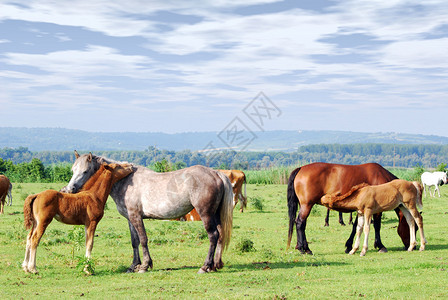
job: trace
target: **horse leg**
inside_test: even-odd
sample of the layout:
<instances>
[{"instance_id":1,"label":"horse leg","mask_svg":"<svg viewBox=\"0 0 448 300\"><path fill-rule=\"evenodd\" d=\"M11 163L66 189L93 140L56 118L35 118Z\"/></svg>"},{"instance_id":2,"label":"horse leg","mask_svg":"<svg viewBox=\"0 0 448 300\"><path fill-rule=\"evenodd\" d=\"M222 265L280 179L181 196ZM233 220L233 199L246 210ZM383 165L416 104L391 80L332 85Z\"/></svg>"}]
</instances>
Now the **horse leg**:
<instances>
[{"instance_id":1,"label":"horse leg","mask_svg":"<svg viewBox=\"0 0 448 300\"><path fill-rule=\"evenodd\" d=\"M219 238L219 233L217 223L214 217L206 215L200 215L203 222L204 226L209 238L210 244L209 250L205 261L203 266L199 269L198 274L206 273L207 272L216 271L214 263L214 257L218 242Z\"/></svg>"},{"instance_id":2,"label":"horse leg","mask_svg":"<svg viewBox=\"0 0 448 300\"><path fill-rule=\"evenodd\" d=\"M25 256L24 260L22 264L22 268L25 272L29 272L28 269L28 265L30 258L31 239L31 237L35 228L34 223L27 237L26 245Z\"/></svg>"},{"instance_id":3,"label":"horse leg","mask_svg":"<svg viewBox=\"0 0 448 300\"><path fill-rule=\"evenodd\" d=\"M94 234L97 226L97 222L89 222L91 223L85 226L86 244L86 252L85 256L89 261L91 257L91 253L93 246ZM88 265L86 265L83 271L89 275L93 274L88 270Z\"/></svg>"},{"instance_id":4,"label":"horse leg","mask_svg":"<svg viewBox=\"0 0 448 300\"><path fill-rule=\"evenodd\" d=\"M352 225L353 224L352 213L353 212L350 212L349 223L349 225Z\"/></svg>"},{"instance_id":5,"label":"horse leg","mask_svg":"<svg viewBox=\"0 0 448 300\"><path fill-rule=\"evenodd\" d=\"M438 186L436 183L435 189L437 190L439 198L441 197L440 191ZM435 195L435 190L434 192L434 197Z\"/></svg>"},{"instance_id":6,"label":"horse leg","mask_svg":"<svg viewBox=\"0 0 448 300\"><path fill-rule=\"evenodd\" d=\"M49 221L44 220L40 220L36 222L37 224L35 229L32 234L30 238L30 248L28 264L27 268L27 272L37 274L38 272L36 268L36 256L37 248L40 242L41 238L50 222L51 222L51 218Z\"/></svg>"},{"instance_id":7,"label":"horse leg","mask_svg":"<svg viewBox=\"0 0 448 300\"><path fill-rule=\"evenodd\" d=\"M364 222L364 216L360 214L359 213L356 219L358 220L354 222L357 223L356 232L356 239L353 248L349 253L351 255L352 255L359 249L360 241L360 236L363 228Z\"/></svg>"},{"instance_id":8,"label":"horse leg","mask_svg":"<svg viewBox=\"0 0 448 300\"><path fill-rule=\"evenodd\" d=\"M343 216L342 212L339 212L339 221L340 225L345 226L345 224L343 220Z\"/></svg>"},{"instance_id":9,"label":"horse leg","mask_svg":"<svg viewBox=\"0 0 448 300\"><path fill-rule=\"evenodd\" d=\"M142 246L143 262L142 262L138 271L139 273L143 273L147 271L150 266L151 270L153 267L153 263L149 253L148 244L148 240L143 221L142 217L138 215L129 212L129 221L131 222L137 233L140 241L140 245Z\"/></svg>"},{"instance_id":10,"label":"horse leg","mask_svg":"<svg viewBox=\"0 0 448 300\"><path fill-rule=\"evenodd\" d=\"M217 246L215 251L214 260L214 267L215 269L219 269L223 268L224 264L222 260L222 256L224 248L223 240L222 235L222 228L221 224L218 224L217 228L219 236L218 239Z\"/></svg>"},{"instance_id":11,"label":"horse leg","mask_svg":"<svg viewBox=\"0 0 448 300\"><path fill-rule=\"evenodd\" d=\"M353 223L352 230L350 235L348 239L345 244L346 249L345 252L345 253L349 253L352 250L353 240L357 231L358 217L358 215L357 215L354 222Z\"/></svg>"},{"instance_id":12,"label":"horse leg","mask_svg":"<svg viewBox=\"0 0 448 300\"><path fill-rule=\"evenodd\" d=\"M329 218L330 210L331 209L327 208L327 214L326 214L324 227L328 227L329 225Z\"/></svg>"},{"instance_id":13,"label":"horse leg","mask_svg":"<svg viewBox=\"0 0 448 300\"><path fill-rule=\"evenodd\" d=\"M132 273L138 271L139 268L141 264L140 256L139 251L140 240L138 234L136 230L130 221L128 219L128 223L131 235L131 241L133 249L133 261L131 265L127 270L127 273Z\"/></svg>"},{"instance_id":14,"label":"horse leg","mask_svg":"<svg viewBox=\"0 0 448 300\"><path fill-rule=\"evenodd\" d=\"M421 245L419 251L421 251L425 250L425 246L427 242L427 241L424 235L423 226L423 222L421 214L419 213L417 209L410 209L410 212L417 225L420 232ZM415 235L415 230L414 233Z\"/></svg>"},{"instance_id":15,"label":"horse leg","mask_svg":"<svg viewBox=\"0 0 448 300\"><path fill-rule=\"evenodd\" d=\"M377 252L381 253L385 253L387 252L387 248L382 244L380 235L381 225L381 221L382 213L378 213L373 215L373 223L375 231L375 237L374 248L378 248L380 250Z\"/></svg>"},{"instance_id":16,"label":"horse leg","mask_svg":"<svg viewBox=\"0 0 448 300\"><path fill-rule=\"evenodd\" d=\"M412 251L415 247L416 246L415 227L415 223L413 218L410 212L407 207L403 206L400 206L400 209L405 217L410 229L410 243L408 249L408 251Z\"/></svg>"},{"instance_id":17,"label":"horse leg","mask_svg":"<svg viewBox=\"0 0 448 300\"><path fill-rule=\"evenodd\" d=\"M239 199L238 201L238 195L236 194L234 194L233 201L233 208L235 208L238 203Z\"/></svg>"},{"instance_id":18,"label":"horse leg","mask_svg":"<svg viewBox=\"0 0 448 300\"><path fill-rule=\"evenodd\" d=\"M297 248L302 254L306 253L307 254L313 254L311 250L309 249L305 234L306 224L307 218L309 215L313 205L303 204L304 205L300 205L298 216L296 220L297 242L296 250Z\"/></svg>"},{"instance_id":19,"label":"horse leg","mask_svg":"<svg viewBox=\"0 0 448 300\"><path fill-rule=\"evenodd\" d=\"M368 212L364 215L364 227L363 225L364 233L364 241L363 248L360 254L360 256L365 256L368 249L368 240L370 229L371 218L371 214L372 213Z\"/></svg>"}]
</instances>

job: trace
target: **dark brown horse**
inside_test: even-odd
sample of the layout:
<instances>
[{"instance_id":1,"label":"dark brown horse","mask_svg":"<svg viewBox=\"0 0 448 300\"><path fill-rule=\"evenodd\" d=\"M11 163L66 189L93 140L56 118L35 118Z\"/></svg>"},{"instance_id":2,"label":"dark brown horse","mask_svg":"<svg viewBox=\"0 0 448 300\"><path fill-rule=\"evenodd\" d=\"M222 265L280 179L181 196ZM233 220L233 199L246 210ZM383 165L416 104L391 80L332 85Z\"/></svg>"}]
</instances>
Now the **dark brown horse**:
<instances>
[{"instance_id":1,"label":"dark brown horse","mask_svg":"<svg viewBox=\"0 0 448 300\"><path fill-rule=\"evenodd\" d=\"M314 204L321 204L321 197L327 194L339 193L343 194L348 192L354 186L363 183L367 183L371 185L376 185L385 183L398 178L378 164L372 163L357 165L349 165L322 163L313 163L296 169L291 174L289 179L287 192L289 220L288 245L288 249L290 245L294 226L296 222L297 234L297 244L296 248L302 253L312 254L312 251L309 249L305 233L307 219ZM375 241L374 245L381 252L387 252L386 247L382 244L380 236L381 218L381 213L374 215ZM409 248L409 227L402 217L398 228L398 232L406 248ZM346 254L352 249L353 240L356 230L357 222L357 218L353 225L352 233L346 243ZM297 211L300 203L300 209L296 220ZM395 210L398 216L400 212L398 208ZM339 210L343 212L351 212L351 210Z\"/></svg>"}]
</instances>

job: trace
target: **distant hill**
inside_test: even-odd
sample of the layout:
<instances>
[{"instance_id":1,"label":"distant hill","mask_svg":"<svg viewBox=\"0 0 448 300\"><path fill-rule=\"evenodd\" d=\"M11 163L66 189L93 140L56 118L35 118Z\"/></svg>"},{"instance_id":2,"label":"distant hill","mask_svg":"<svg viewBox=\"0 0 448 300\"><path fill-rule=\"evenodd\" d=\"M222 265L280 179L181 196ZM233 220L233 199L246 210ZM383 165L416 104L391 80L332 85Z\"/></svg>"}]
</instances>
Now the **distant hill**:
<instances>
[{"instance_id":1,"label":"distant hill","mask_svg":"<svg viewBox=\"0 0 448 300\"><path fill-rule=\"evenodd\" d=\"M165 149L178 151L188 149L193 151L205 149L210 142L216 148L228 148L218 137L219 132L189 132L172 134L151 132L117 132L113 133L95 132L57 128L34 128L0 127L0 148L12 148L25 147L32 151L70 151L74 149L82 151L97 151L144 150L151 146L155 146L160 149ZM281 130L277 131L255 132L251 135L252 140L244 150L251 151L267 151L271 150L282 151L294 151L300 146L312 144L332 144L337 143L341 144L370 143L411 144L433 144L444 145L448 144L448 137L425 135L394 133L369 133L338 131L300 131Z\"/></svg>"}]
</instances>

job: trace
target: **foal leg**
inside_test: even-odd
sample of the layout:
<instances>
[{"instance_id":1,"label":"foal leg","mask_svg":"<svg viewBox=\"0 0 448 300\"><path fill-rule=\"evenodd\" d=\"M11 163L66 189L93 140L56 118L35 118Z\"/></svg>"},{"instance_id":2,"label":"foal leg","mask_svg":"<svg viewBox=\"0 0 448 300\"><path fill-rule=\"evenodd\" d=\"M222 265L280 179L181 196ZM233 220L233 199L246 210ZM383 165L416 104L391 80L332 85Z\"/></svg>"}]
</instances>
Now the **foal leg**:
<instances>
[{"instance_id":1,"label":"foal leg","mask_svg":"<svg viewBox=\"0 0 448 300\"><path fill-rule=\"evenodd\" d=\"M86 242L86 252L85 256L89 261L91 257L91 253L93 246L94 234L97 226L97 222L89 222L91 223L85 226ZM89 270L88 265L86 265L83 271L88 274L90 275L92 274Z\"/></svg>"},{"instance_id":2,"label":"foal leg","mask_svg":"<svg viewBox=\"0 0 448 300\"><path fill-rule=\"evenodd\" d=\"M37 269L36 268L36 256L37 248L40 242L41 238L50 222L51 222L51 218L49 221L41 220L37 221L37 224L34 231L30 238L30 248L28 264L27 268L27 272L34 273L34 274L38 273Z\"/></svg>"},{"instance_id":3,"label":"foal leg","mask_svg":"<svg viewBox=\"0 0 448 300\"><path fill-rule=\"evenodd\" d=\"M25 256L24 260L22 264L22 268L25 272L29 272L28 269L28 265L30 257L31 239L31 237L35 228L35 226L33 225L27 237L26 245Z\"/></svg>"},{"instance_id":4,"label":"foal leg","mask_svg":"<svg viewBox=\"0 0 448 300\"><path fill-rule=\"evenodd\" d=\"M408 249L408 251L412 251L415 247L416 246L415 227L415 223L413 218L411 214L408 209L404 206L400 206L400 209L405 217L410 229L410 241Z\"/></svg>"},{"instance_id":5,"label":"foal leg","mask_svg":"<svg viewBox=\"0 0 448 300\"><path fill-rule=\"evenodd\" d=\"M371 215L368 213L364 215L364 227L363 225L364 231L364 241L363 248L360 254L360 256L365 256L368 249L368 240L370 229Z\"/></svg>"},{"instance_id":6,"label":"foal leg","mask_svg":"<svg viewBox=\"0 0 448 300\"><path fill-rule=\"evenodd\" d=\"M358 220L357 225L356 238L355 243L352 250L348 253L351 255L352 255L359 249L360 241L360 236L363 228L364 222L364 216L359 214L358 213L357 220ZM356 224L356 221L355 222Z\"/></svg>"},{"instance_id":7,"label":"foal leg","mask_svg":"<svg viewBox=\"0 0 448 300\"><path fill-rule=\"evenodd\" d=\"M423 222L421 214L419 213L417 209L411 209L410 212L412 216L417 224L419 231L420 229L420 233L421 245L419 251L423 251L425 249L425 245L427 242L426 237L425 239L423 228ZM415 230L414 233L415 235Z\"/></svg>"}]
</instances>

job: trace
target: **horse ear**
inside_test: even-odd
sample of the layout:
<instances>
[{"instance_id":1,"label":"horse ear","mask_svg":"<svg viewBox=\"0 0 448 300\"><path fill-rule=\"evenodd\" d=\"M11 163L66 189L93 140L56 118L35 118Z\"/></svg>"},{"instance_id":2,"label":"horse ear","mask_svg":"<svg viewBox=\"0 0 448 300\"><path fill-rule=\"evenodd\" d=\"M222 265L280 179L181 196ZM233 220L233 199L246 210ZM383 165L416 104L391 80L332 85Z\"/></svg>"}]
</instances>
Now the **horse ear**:
<instances>
[{"instance_id":1,"label":"horse ear","mask_svg":"<svg viewBox=\"0 0 448 300\"><path fill-rule=\"evenodd\" d=\"M76 159L80 157L78 156L80 156L76 150L74 150L75 157Z\"/></svg>"},{"instance_id":2,"label":"horse ear","mask_svg":"<svg viewBox=\"0 0 448 300\"><path fill-rule=\"evenodd\" d=\"M93 153L89 152L88 161L91 162L93 157L92 158L92 154Z\"/></svg>"}]
</instances>

